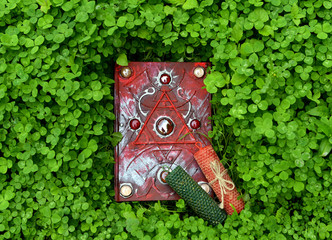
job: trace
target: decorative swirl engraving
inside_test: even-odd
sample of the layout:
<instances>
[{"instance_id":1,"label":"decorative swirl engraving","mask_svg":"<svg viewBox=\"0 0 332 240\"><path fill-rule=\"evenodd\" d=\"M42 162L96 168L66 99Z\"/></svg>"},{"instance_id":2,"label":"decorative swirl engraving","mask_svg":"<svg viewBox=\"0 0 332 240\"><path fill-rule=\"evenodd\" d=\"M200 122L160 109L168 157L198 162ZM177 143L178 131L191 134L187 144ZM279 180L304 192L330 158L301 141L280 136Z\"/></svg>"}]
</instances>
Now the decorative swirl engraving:
<instances>
[{"instance_id":1,"label":"decorative swirl engraving","mask_svg":"<svg viewBox=\"0 0 332 240\"><path fill-rule=\"evenodd\" d=\"M140 97L138 106L140 111L142 115L147 116L148 112L143 112L142 108L141 107L141 102L142 98L146 96L147 95L152 95L156 92L155 88L151 87L149 88L144 91L145 93ZM152 92L149 92L150 89L152 89Z\"/></svg>"}]
</instances>

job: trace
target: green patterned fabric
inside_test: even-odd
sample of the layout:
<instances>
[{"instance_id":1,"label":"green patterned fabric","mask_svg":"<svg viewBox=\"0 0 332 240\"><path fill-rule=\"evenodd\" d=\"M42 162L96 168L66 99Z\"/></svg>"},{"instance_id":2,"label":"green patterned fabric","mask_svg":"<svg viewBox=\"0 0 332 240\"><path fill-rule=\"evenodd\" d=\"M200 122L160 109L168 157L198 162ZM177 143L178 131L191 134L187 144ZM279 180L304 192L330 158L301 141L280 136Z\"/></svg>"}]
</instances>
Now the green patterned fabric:
<instances>
[{"instance_id":1,"label":"green patterned fabric","mask_svg":"<svg viewBox=\"0 0 332 240\"><path fill-rule=\"evenodd\" d=\"M223 223L227 216L225 211L222 209L220 209L216 202L192 179L190 175L183 170L180 166L178 166L166 176L166 181L171 188L182 198L186 201L186 202L194 211L198 216L208 221L211 225L216 225L220 223Z\"/></svg>"}]
</instances>

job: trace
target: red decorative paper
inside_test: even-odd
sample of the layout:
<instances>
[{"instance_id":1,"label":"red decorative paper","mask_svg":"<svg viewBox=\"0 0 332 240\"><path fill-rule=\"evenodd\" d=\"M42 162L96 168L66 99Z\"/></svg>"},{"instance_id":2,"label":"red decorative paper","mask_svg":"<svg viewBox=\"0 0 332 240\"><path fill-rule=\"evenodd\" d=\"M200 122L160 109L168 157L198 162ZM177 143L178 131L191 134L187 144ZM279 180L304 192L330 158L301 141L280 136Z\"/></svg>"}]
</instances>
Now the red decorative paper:
<instances>
[{"instance_id":1,"label":"red decorative paper","mask_svg":"<svg viewBox=\"0 0 332 240\"><path fill-rule=\"evenodd\" d=\"M213 190L216 194L219 200L222 201L222 195L221 188L218 181L215 180L216 176L214 172L211 168L211 163L215 161L220 165L220 173L226 170L220 161L218 156L214 150L211 145L205 147L200 149L199 151L194 154L194 156L205 176L209 182L213 182L211 186ZM230 204L234 206L237 212L240 213L244 208L244 203L243 199L237 199L240 195L235 186L233 184L234 188L233 190L226 190L226 194L223 195L224 207L225 210L228 215L232 215L234 211ZM230 181L234 184L232 180L226 171L223 178L226 180Z\"/></svg>"}]
</instances>

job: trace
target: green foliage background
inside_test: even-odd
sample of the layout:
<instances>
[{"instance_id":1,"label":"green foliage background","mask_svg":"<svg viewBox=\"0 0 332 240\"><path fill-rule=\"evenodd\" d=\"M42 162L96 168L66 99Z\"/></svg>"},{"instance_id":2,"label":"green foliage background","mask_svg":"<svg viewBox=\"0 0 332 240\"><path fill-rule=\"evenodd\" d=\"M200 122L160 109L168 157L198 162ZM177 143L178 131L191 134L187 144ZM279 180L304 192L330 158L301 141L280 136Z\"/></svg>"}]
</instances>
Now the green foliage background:
<instances>
[{"instance_id":1,"label":"green foliage background","mask_svg":"<svg viewBox=\"0 0 332 240\"><path fill-rule=\"evenodd\" d=\"M94 1L82 0L0 0L0 239L220 239L329 239L332 234L331 214L332 210L332 158L330 153L332 141L332 37L332 2L328 0L251 0L199 1L123 0ZM192 214L183 201L155 203L114 203L113 178L113 148L119 140L119 135L113 132L113 75L114 61L126 64L126 58L135 61L212 61L212 71L205 81L208 91L213 93L214 130L210 133L214 146L246 201L246 208L241 214L228 217L225 224L214 228Z\"/></svg>"}]
</instances>

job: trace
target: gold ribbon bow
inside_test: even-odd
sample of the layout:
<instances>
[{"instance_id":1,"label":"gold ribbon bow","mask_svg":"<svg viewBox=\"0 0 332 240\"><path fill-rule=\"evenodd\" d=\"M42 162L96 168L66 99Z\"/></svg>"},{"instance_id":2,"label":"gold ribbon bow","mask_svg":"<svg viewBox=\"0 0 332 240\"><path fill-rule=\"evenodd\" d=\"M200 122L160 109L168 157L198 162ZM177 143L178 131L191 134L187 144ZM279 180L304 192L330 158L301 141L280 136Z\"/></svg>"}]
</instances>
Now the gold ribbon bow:
<instances>
[{"instance_id":1,"label":"gold ribbon bow","mask_svg":"<svg viewBox=\"0 0 332 240\"><path fill-rule=\"evenodd\" d=\"M228 193L225 191L229 190L230 191L234 189L235 187L234 183L232 181L224 179L225 174L227 174L227 169L221 172L220 165L221 164L217 161L212 161L210 164L211 169L215 175L216 176L214 180L210 181L209 183L212 187L212 184L218 180L219 186L220 186L221 194L220 204L219 207L223 209L224 207L224 194Z\"/></svg>"}]
</instances>

